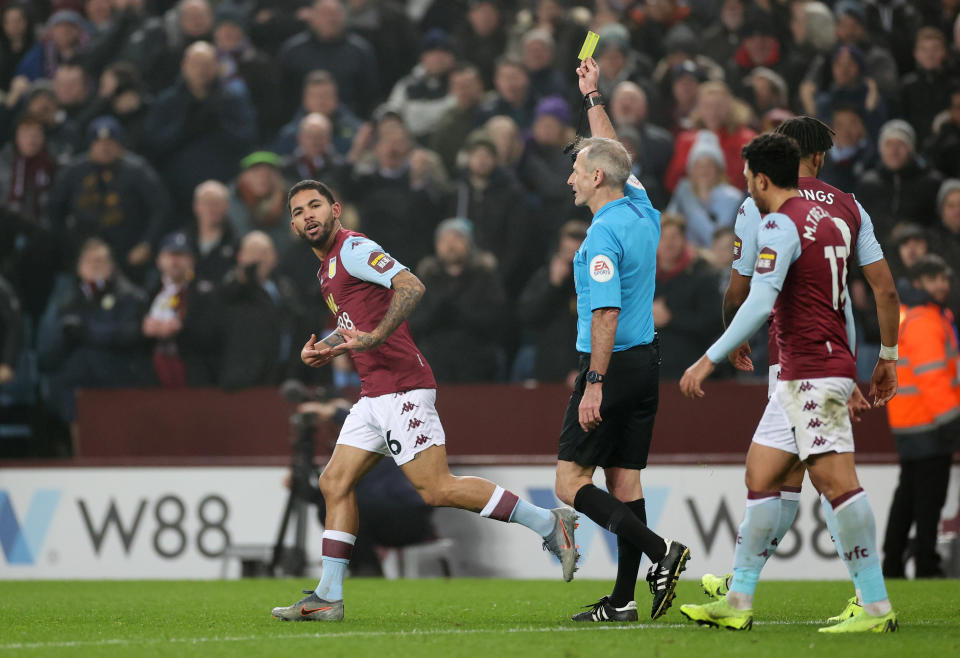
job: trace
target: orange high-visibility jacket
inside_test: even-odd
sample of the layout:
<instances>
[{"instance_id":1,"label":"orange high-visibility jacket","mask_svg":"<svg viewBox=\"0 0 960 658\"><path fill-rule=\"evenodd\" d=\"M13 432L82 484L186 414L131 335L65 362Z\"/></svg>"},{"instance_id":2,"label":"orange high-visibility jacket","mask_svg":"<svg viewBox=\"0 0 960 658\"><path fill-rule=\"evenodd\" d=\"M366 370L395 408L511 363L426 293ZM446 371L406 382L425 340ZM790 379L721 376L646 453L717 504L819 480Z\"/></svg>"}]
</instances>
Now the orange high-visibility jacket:
<instances>
[{"instance_id":1,"label":"orange high-visibility jacket","mask_svg":"<svg viewBox=\"0 0 960 658\"><path fill-rule=\"evenodd\" d=\"M897 365L898 393L887 405L888 417L891 429L896 435L931 431L960 416L960 382L958 378L958 344L949 312L932 302L912 307L901 306L899 334L899 359Z\"/></svg>"}]
</instances>

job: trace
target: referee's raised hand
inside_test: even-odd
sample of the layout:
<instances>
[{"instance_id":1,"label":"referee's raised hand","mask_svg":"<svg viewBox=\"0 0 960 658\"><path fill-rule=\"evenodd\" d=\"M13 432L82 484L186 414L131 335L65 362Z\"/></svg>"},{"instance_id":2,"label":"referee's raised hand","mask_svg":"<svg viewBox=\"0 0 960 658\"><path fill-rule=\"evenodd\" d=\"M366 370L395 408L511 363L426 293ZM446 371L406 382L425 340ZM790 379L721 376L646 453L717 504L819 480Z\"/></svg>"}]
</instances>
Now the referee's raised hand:
<instances>
[{"instance_id":1,"label":"referee's raised hand","mask_svg":"<svg viewBox=\"0 0 960 658\"><path fill-rule=\"evenodd\" d=\"M591 57L586 58L588 59L583 60L576 70L578 78L578 83L581 94L584 95L594 91L598 91L600 69L598 63Z\"/></svg>"}]
</instances>

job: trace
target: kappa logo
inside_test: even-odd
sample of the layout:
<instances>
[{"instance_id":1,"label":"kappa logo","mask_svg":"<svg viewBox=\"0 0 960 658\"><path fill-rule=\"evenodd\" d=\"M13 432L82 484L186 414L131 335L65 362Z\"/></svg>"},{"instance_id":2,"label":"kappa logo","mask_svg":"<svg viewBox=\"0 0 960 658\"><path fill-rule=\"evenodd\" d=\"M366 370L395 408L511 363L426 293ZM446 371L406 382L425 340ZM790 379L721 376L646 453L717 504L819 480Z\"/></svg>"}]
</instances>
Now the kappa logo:
<instances>
[{"instance_id":1,"label":"kappa logo","mask_svg":"<svg viewBox=\"0 0 960 658\"><path fill-rule=\"evenodd\" d=\"M762 553L757 554L758 557L761 557L768 558L770 555L769 549L765 549Z\"/></svg>"},{"instance_id":2,"label":"kappa logo","mask_svg":"<svg viewBox=\"0 0 960 658\"><path fill-rule=\"evenodd\" d=\"M817 402L810 400L812 401L807 401L803 407L803 411L811 411L816 409L820 406Z\"/></svg>"},{"instance_id":3,"label":"kappa logo","mask_svg":"<svg viewBox=\"0 0 960 658\"><path fill-rule=\"evenodd\" d=\"M614 266L612 260L608 257L602 254L596 256L590 261L589 268L590 277L594 280L600 283L604 283L611 280L614 275Z\"/></svg>"},{"instance_id":4,"label":"kappa logo","mask_svg":"<svg viewBox=\"0 0 960 658\"><path fill-rule=\"evenodd\" d=\"M745 215L745 210L742 204L738 210L738 215Z\"/></svg>"},{"instance_id":5,"label":"kappa logo","mask_svg":"<svg viewBox=\"0 0 960 658\"><path fill-rule=\"evenodd\" d=\"M807 429L818 428L822 426L823 422L818 418L813 418L808 422Z\"/></svg>"},{"instance_id":6,"label":"kappa logo","mask_svg":"<svg viewBox=\"0 0 960 658\"><path fill-rule=\"evenodd\" d=\"M777 252L769 247L764 247L759 253L755 267L755 271L760 274L770 272L775 269L776 265Z\"/></svg>"},{"instance_id":7,"label":"kappa logo","mask_svg":"<svg viewBox=\"0 0 960 658\"><path fill-rule=\"evenodd\" d=\"M828 442L823 437L818 435L814 440L813 442L813 446L815 447L819 447L824 445Z\"/></svg>"},{"instance_id":8,"label":"kappa logo","mask_svg":"<svg viewBox=\"0 0 960 658\"><path fill-rule=\"evenodd\" d=\"M22 523L18 520L7 491L0 489L0 544L8 564L31 565L35 563L38 557L62 493L57 490L37 490L33 495Z\"/></svg>"},{"instance_id":9,"label":"kappa logo","mask_svg":"<svg viewBox=\"0 0 960 658\"><path fill-rule=\"evenodd\" d=\"M419 446L425 444L431 440L429 437L421 433L415 440L415 446Z\"/></svg>"},{"instance_id":10,"label":"kappa logo","mask_svg":"<svg viewBox=\"0 0 960 658\"><path fill-rule=\"evenodd\" d=\"M408 401L403 403L401 410L401 414L411 411L420 406Z\"/></svg>"},{"instance_id":11,"label":"kappa logo","mask_svg":"<svg viewBox=\"0 0 960 658\"><path fill-rule=\"evenodd\" d=\"M816 387L808 381L804 381L799 387L799 392L808 392Z\"/></svg>"},{"instance_id":12,"label":"kappa logo","mask_svg":"<svg viewBox=\"0 0 960 658\"><path fill-rule=\"evenodd\" d=\"M777 228L777 224L775 220L771 219L769 220L768 220L764 226L765 229L775 229Z\"/></svg>"},{"instance_id":13,"label":"kappa logo","mask_svg":"<svg viewBox=\"0 0 960 658\"><path fill-rule=\"evenodd\" d=\"M412 430L417 428L424 423L421 420L416 418L412 418L408 423L408 430Z\"/></svg>"}]
</instances>

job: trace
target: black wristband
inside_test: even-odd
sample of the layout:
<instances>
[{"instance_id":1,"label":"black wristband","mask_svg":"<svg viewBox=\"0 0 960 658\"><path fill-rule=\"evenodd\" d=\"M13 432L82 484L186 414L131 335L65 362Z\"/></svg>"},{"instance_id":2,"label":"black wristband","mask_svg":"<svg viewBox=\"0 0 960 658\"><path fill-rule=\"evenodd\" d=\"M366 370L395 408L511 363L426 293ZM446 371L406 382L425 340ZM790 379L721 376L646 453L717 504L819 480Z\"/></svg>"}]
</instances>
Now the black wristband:
<instances>
[{"instance_id":1,"label":"black wristband","mask_svg":"<svg viewBox=\"0 0 960 658\"><path fill-rule=\"evenodd\" d=\"M599 93L595 96L586 96L584 99L584 105L587 110L599 105L606 105L606 99Z\"/></svg>"}]
</instances>

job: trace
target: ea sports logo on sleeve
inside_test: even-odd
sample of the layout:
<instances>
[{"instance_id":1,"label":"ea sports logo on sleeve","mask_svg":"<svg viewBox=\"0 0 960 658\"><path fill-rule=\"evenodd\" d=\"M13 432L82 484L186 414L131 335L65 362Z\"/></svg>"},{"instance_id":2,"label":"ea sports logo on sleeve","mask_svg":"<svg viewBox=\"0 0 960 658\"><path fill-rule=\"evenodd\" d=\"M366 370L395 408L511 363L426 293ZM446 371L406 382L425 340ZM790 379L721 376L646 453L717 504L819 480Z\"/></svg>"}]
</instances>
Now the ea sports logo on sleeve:
<instances>
[{"instance_id":1,"label":"ea sports logo on sleeve","mask_svg":"<svg viewBox=\"0 0 960 658\"><path fill-rule=\"evenodd\" d=\"M600 283L604 283L610 281L614 275L614 267L610 258L604 255L596 255L590 262L589 267L590 277L594 280Z\"/></svg>"}]
</instances>

